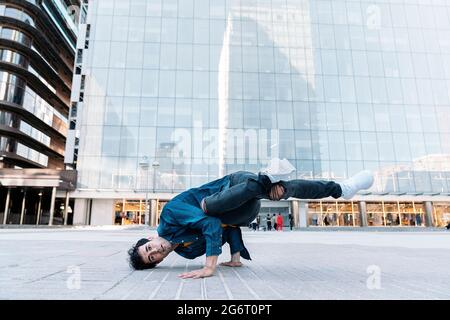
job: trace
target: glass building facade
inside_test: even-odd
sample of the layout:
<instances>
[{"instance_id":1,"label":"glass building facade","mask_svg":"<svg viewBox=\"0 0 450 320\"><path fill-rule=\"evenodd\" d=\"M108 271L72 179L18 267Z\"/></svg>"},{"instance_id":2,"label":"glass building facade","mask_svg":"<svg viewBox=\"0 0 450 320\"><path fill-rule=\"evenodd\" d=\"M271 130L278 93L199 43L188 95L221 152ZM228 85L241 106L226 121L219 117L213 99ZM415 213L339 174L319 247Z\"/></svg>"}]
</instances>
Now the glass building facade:
<instances>
[{"instance_id":1,"label":"glass building facade","mask_svg":"<svg viewBox=\"0 0 450 320\"><path fill-rule=\"evenodd\" d=\"M363 169L374 170L376 178L374 186L351 202L321 202L287 201L277 210L294 214L296 225L412 226L443 225L449 219L450 180L450 2L443 0L426 1L372 0L99 0L90 2L85 35L87 45L78 51L80 74L72 109L72 135L78 138L68 151L71 165L78 170L78 189L73 195L78 200L79 223L121 223L129 206L137 222L149 210L154 217L149 222L156 225L159 204L180 192L238 170L258 171L273 157L286 158L298 168L293 178L303 179L342 180ZM274 203L263 205L262 215L273 212ZM96 208L107 209L99 218Z\"/></svg>"}]
</instances>

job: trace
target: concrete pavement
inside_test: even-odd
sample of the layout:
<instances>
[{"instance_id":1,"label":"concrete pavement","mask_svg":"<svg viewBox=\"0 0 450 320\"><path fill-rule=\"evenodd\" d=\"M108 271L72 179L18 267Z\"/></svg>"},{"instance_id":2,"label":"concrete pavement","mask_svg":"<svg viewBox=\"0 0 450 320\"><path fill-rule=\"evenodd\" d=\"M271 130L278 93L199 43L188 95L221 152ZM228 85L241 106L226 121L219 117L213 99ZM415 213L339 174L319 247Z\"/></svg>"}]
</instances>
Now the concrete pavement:
<instances>
[{"instance_id":1,"label":"concrete pavement","mask_svg":"<svg viewBox=\"0 0 450 320\"><path fill-rule=\"evenodd\" d=\"M128 267L126 251L136 239L156 232L146 228L92 227L60 229L0 229L0 299L171 299L248 299L253 300L270 299L450 299L450 232L425 230L412 232L360 231L317 231L253 232L244 228L244 240L252 256L252 261L244 261L244 268L218 267L215 277L198 280L182 280L176 277L181 272L200 268L204 261L204 256L191 261L172 254L154 270L134 271ZM229 258L228 246L224 246L220 262Z\"/></svg>"}]
</instances>

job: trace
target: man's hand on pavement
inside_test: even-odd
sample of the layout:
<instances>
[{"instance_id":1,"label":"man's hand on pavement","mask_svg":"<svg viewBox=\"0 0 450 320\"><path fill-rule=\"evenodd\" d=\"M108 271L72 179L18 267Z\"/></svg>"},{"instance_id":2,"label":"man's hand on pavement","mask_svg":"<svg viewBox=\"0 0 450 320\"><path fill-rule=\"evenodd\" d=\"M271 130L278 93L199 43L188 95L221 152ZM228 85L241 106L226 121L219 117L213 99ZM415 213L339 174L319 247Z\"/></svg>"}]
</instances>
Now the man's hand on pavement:
<instances>
[{"instance_id":1,"label":"man's hand on pavement","mask_svg":"<svg viewBox=\"0 0 450 320\"><path fill-rule=\"evenodd\" d=\"M204 268L196 270L189 272L183 273L178 276L179 277L183 279L191 278L196 279L202 278L209 277L213 275L215 270L213 268L209 267L204 267Z\"/></svg>"}]
</instances>

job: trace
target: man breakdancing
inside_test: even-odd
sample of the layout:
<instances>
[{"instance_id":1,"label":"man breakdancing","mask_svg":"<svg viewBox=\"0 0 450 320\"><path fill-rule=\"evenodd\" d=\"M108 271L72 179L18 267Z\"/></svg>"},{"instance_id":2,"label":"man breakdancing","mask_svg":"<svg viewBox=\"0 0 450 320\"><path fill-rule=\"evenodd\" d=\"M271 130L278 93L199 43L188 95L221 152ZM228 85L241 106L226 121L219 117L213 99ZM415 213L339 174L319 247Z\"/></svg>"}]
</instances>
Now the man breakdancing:
<instances>
[{"instance_id":1,"label":"man breakdancing","mask_svg":"<svg viewBox=\"0 0 450 320\"><path fill-rule=\"evenodd\" d=\"M231 261L222 263L223 266L237 267L241 266L240 257L250 260L250 256L243 243L240 226L248 226L259 213L261 199L269 199L275 201L292 197L302 199L319 199L328 197L350 199L359 191L370 188L374 182L373 174L369 171L363 171L341 183L329 181L290 180L286 181L279 178L280 168L286 168L296 170L285 160L271 161L271 166L266 170L257 174L241 171L229 175L196 188L189 189L175 197L164 206L160 218L160 223L157 229L158 236L147 239L141 239L128 251L130 264L135 269L139 270L153 268L173 251L188 259L193 259L206 253L206 265L201 269L180 274L180 278L200 278L212 276L216 268L218 257L222 252L222 246L226 243L230 243ZM274 164L277 169L273 170Z\"/></svg>"}]
</instances>

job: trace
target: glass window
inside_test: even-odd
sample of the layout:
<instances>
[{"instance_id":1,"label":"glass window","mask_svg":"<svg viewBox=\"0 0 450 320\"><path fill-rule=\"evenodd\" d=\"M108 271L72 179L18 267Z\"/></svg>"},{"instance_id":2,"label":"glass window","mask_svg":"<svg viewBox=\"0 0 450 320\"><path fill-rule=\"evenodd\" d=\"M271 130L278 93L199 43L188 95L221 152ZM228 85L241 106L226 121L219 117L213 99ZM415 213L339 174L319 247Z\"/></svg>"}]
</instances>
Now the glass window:
<instances>
[{"instance_id":1,"label":"glass window","mask_svg":"<svg viewBox=\"0 0 450 320\"><path fill-rule=\"evenodd\" d=\"M339 77L339 84L341 101L344 102L356 102L356 94L355 89L354 78L352 77Z\"/></svg>"},{"instance_id":2,"label":"glass window","mask_svg":"<svg viewBox=\"0 0 450 320\"><path fill-rule=\"evenodd\" d=\"M156 126L157 124L157 115L158 103L158 99L150 98L142 98L141 101L141 115L139 118L140 122L140 126Z\"/></svg>"},{"instance_id":3,"label":"glass window","mask_svg":"<svg viewBox=\"0 0 450 320\"><path fill-rule=\"evenodd\" d=\"M324 76L323 78L323 82L325 94L325 101L330 102L338 102L341 100L340 95L339 81L337 76Z\"/></svg>"},{"instance_id":4,"label":"glass window","mask_svg":"<svg viewBox=\"0 0 450 320\"><path fill-rule=\"evenodd\" d=\"M326 109L327 129L330 130L343 130L343 123L342 112L340 104L328 103L326 103Z\"/></svg>"},{"instance_id":5,"label":"glass window","mask_svg":"<svg viewBox=\"0 0 450 320\"><path fill-rule=\"evenodd\" d=\"M336 75L338 74L336 52L335 50L321 50L322 64L322 68L323 74L330 75Z\"/></svg>"},{"instance_id":6,"label":"glass window","mask_svg":"<svg viewBox=\"0 0 450 320\"><path fill-rule=\"evenodd\" d=\"M130 16L145 16L147 7L146 4L147 1L145 0L132 0L130 4Z\"/></svg>"},{"instance_id":7,"label":"glass window","mask_svg":"<svg viewBox=\"0 0 450 320\"><path fill-rule=\"evenodd\" d=\"M112 26L110 26L110 31L112 28L112 40L115 41L127 41L129 30L129 17L125 16L118 16L114 15L113 18ZM107 40L109 39L104 39Z\"/></svg>"},{"instance_id":8,"label":"glass window","mask_svg":"<svg viewBox=\"0 0 450 320\"><path fill-rule=\"evenodd\" d=\"M277 103L278 115L278 128L283 129L293 129L294 125L293 122L293 118L292 103L290 102L286 102L278 101Z\"/></svg>"},{"instance_id":9,"label":"glass window","mask_svg":"<svg viewBox=\"0 0 450 320\"><path fill-rule=\"evenodd\" d=\"M122 125L125 126L135 126L139 125L140 113L140 98L124 98L123 111L123 120Z\"/></svg>"},{"instance_id":10,"label":"glass window","mask_svg":"<svg viewBox=\"0 0 450 320\"><path fill-rule=\"evenodd\" d=\"M173 127L174 123L174 107L175 103L174 99L164 99L160 98L158 104L158 111L157 122L158 126L164 126Z\"/></svg>"},{"instance_id":11,"label":"glass window","mask_svg":"<svg viewBox=\"0 0 450 320\"><path fill-rule=\"evenodd\" d=\"M105 115L105 125L120 125L122 120L123 98L108 97L106 102Z\"/></svg>"},{"instance_id":12,"label":"glass window","mask_svg":"<svg viewBox=\"0 0 450 320\"><path fill-rule=\"evenodd\" d=\"M409 133L410 141L410 146L412 157L412 158L417 159L423 157L427 155L425 144L424 137L422 133Z\"/></svg>"},{"instance_id":13,"label":"glass window","mask_svg":"<svg viewBox=\"0 0 450 320\"><path fill-rule=\"evenodd\" d=\"M275 101L260 101L260 106L261 114L260 112L261 120L261 127L264 128L276 128L277 126L277 117L278 119L277 107Z\"/></svg>"},{"instance_id":14,"label":"glass window","mask_svg":"<svg viewBox=\"0 0 450 320\"><path fill-rule=\"evenodd\" d=\"M280 158L286 158L290 159L295 158L295 150L293 147L295 144L294 131L292 130L280 130L279 135L279 146Z\"/></svg>"},{"instance_id":15,"label":"glass window","mask_svg":"<svg viewBox=\"0 0 450 320\"><path fill-rule=\"evenodd\" d=\"M258 72L258 56L256 47L244 47L242 48L243 60L243 71L246 72Z\"/></svg>"},{"instance_id":16,"label":"glass window","mask_svg":"<svg viewBox=\"0 0 450 320\"><path fill-rule=\"evenodd\" d=\"M125 96L140 96L141 94L142 78L142 70L126 70L125 77L125 93L124 91Z\"/></svg>"},{"instance_id":17,"label":"glass window","mask_svg":"<svg viewBox=\"0 0 450 320\"><path fill-rule=\"evenodd\" d=\"M111 50L110 46L110 42L99 41L95 41L94 43L93 50L94 51L92 63L92 67L108 67L109 63L109 59Z\"/></svg>"},{"instance_id":18,"label":"glass window","mask_svg":"<svg viewBox=\"0 0 450 320\"><path fill-rule=\"evenodd\" d=\"M277 96L277 100L292 100L292 93L291 80L290 75L284 74L276 74L276 80ZM256 86L258 84L257 80L256 82Z\"/></svg>"},{"instance_id":19,"label":"glass window","mask_svg":"<svg viewBox=\"0 0 450 320\"><path fill-rule=\"evenodd\" d=\"M337 50L337 66L339 70L339 75L344 75L353 76L354 73L353 68L353 64L351 51Z\"/></svg>"},{"instance_id":20,"label":"glass window","mask_svg":"<svg viewBox=\"0 0 450 320\"><path fill-rule=\"evenodd\" d=\"M193 66L193 46L189 44L190 45L179 44L177 48L177 69L186 70L192 70Z\"/></svg>"},{"instance_id":21,"label":"glass window","mask_svg":"<svg viewBox=\"0 0 450 320\"><path fill-rule=\"evenodd\" d=\"M186 98L188 97L192 97L192 84L193 76L192 71L177 71L176 76L176 92L175 96L178 97Z\"/></svg>"},{"instance_id":22,"label":"glass window","mask_svg":"<svg viewBox=\"0 0 450 320\"><path fill-rule=\"evenodd\" d=\"M275 69L274 56L274 52L273 48L269 47L259 47L258 49L259 67L259 69L258 67L259 72L268 72L273 73Z\"/></svg>"},{"instance_id":23,"label":"glass window","mask_svg":"<svg viewBox=\"0 0 450 320\"><path fill-rule=\"evenodd\" d=\"M355 89L357 98L357 102L362 103L370 103L372 102L372 98L371 87L370 78L364 77L355 77L355 82L354 80L355 85Z\"/></svg>"},{"instance_id":24,"label":"glass window","mask_svg":"<svg viewBox=\"0 0 450 320\"><path fill-rule=\"evenodd\" d=\"M359 131L359 125L358 108L356 104L342 104L341 109L342 107L343 120L343 124L344 130L349 131Z\"/></svg>"},{"instance_id":25,"label":"glass window","mask_svg":"<svg viewBox=\"0 0 450 320\"><path fill-rule=\"evenodd\" d=\"M175 70L176 66L177 52L177 48L175 44L161 44L160 61L160 68L163 69Z\"/></svg>"},{"instance_id":26,"label":"glass window","mask_svg":"<svg viewBox=\"0 0 450 320\"><path fill-rule=\"evenodd\" d=\"M148 42L160 42L161 40L161 20L162 19L158 18L147 17L146 19L146 23L144 31L145 33L145 41ZM151 6L151 3L149 1L148 6Z\"/></svg>"},{"instance_id":27,"label":"glass window","mask_svg":"<svg viewBox=\"0 0 450 320\"><path fill-rule=\"evenodd\" d=\"M119 69L110 69L109 72L108 86L107 90L107 94L111 96L123 96L125 84L125 78L123 75L123 70Z\"/></svg>"},{"instance_id":28,"label":"glass window","mask_svg":"<svg viewBox=\"0 0 450 320\"><path fill-rule=\"evenodd\" d=\"M127 47L127 43L125 42L111 42L110 61L110 68L125 68L126 62Z\"/></svg>"},{"instance_id":29,"label":"glass window","mask_svg":"<svg viewBox=\"0 0 450 320\"><path fill-rule=\"evenodd\" d=\"M193 68L194 70L205 71L209 70L209 46L205 45L194 45L193 48Z\"/></svg>"},{"instance_id":30,"label":"glass window","mask_svg":"<svg viewBox=\"0 0 450 320\"><path fill-rule=\"evenodd\" d=\"M244 117L244 128L259 128L260 126L259 104L259 102L257 101L246 101L243 103Z\"/></svg>"},{"instance_id":31,"label":"glass window","mask_svg":"<svg viewBox=\"0 0 450 320\"><path fill-rule=\"evenodd\" d=\"M121 131L120 148L120 156L123 157L137 157L138 140L139 132L139 127L123 126Z\"/></svg>"},{"instance_id":32,"label":"glass window","mask_svg":"<svg viewBox=\"0 0 450 320\"><path fill-rule=\"evenodd\" d=\"M307 130L296 130L295 132L296 144L295 143L296 151L296 158L299 159L312 159L311 131Z\"/></svg>"},{"instance_id":33,"label":"glass window","mask_svg":"<svg viewBox=\"0 0 450 320\"><path fill-rule=\"evenodd\" d=\"M210 73L208 72L202 72L194 71L193 74L193 79L192 83L193 87L193 91L192 94L194 98L209 98L209 86L210 80L209 82Z\"/></svg>"},{"instance_id":34,"label":"glass window","mask_svg":"<svg viewBox=\"0 0 450 320\"><path fill-rule=\"evenodd\" d=\"M178 12L178 1L176 0L166 0L162 1L163 6L162 9L162 13L164 17L176 17Z\"/></svg>"},{"instance_id":35,"label":"glass window","mask_svg":"<svg viewBox=\"0 0 450 320\"><path fill-rule=\"evenodd\" d=\"M386 87L388 102L392 103L393 104L399 104L403 102L403 99L402 84L400 79L389 78L385 78L386 83Z\"/></svg>"},{"instance_id":36,"label":"glass window","mask_svg":"<svg viewBox=\"0 0 450 320\"><path fill-rule=\"evenodd\" d=\"M347 157L345 157L349 160L362 160L361 142L360 133L358 132L346 132L344 133L345 137L345 144Z\"/></svg>"},{"instance_id":37,"label":"glass window","mask_svg":"<svg viewBox=\"0 0 450 320\"><path fill-rule=\"evenodd\" d=\"M111 16L97 16L95 25L93 23L95 30L95 40L99 41L100 40L111 40L112 33L113 17Z\"/></svg>"},{"instance_id":38,"label":"glass window","mask_svg":"<svg viewBox=\"0 0 450 320\"><path fill-rule=\"evenodd\" d=\"M330 159L337 160L345 160L346 158L346 153L344 135L342 131L328 131L329 150L330 154ZM346 168L345 170L345 174L340 176L340 177L344 177L346 174Z\"/></svg>"},{"instance_id":39,"label":"glass window","mask_svg":"<svg viewBox=\"0 0 450 320\"><path fill-rule=\"evenodd\" d=\"M379 157L380 161L395 161L395 156L393 144L392 135L393 134L389 133L378 132L377 135L378 143Z\"/></svg>"},{"instance_id":40,"label":"glass window","mask_svg":"<svg viewBox=\"0 0 450 320\"><path fill-rule=\"evenodd\" d=\"M165 71L161 70L159 76L159 96L162 97L174 97L175 95L175 71Z\"/></svg>"},{"instance_id":41,"label":"glass window","mask_svg":"<svg viewBox=\"0 0 450 320\"><path fill-rule=\"evenodd\" d=\"M405 106L406 122L407 120L408 131L413 132L421 132L422 130L422 124L420 110L419 106L407 105L409 106Z\"/></svg>"},{"instance_id":42,"label":"glass window","mask_svg":"<svg viewBox=\"0 0 450 320\"><path fill-rule=\"evenodd\" d=\"M362 76L369 76L369 70L366 52L362 51L353 51L352 54L354 71L355 75Z\"/></svg>"},{"instance_id":43,"label":"glass window","mask_svg":"<svg viewBox=\"0 0 450 320\"><path fill-rule=\"evenodd\" d=\"M128 39L126 39L130 42L140 42L144 41L145 33L145 18L143 17L133 17L129 22L129 30Z\"/></svg>"},{"instance_id":44,"label":"glass window","mask_svg":"<svg viewBox=\"0 0 450 320\"><path fill-rule=\"evenodd\" d=\"M368 131L375 131L375 126L374 117L373 106L370 104L359 104L358 107L358 111L360 123L360 126L361 130Z\"/></svg>"},{"instance_id":45,"label":"glass window","mask_svg":"<svg viewBox=\"0 0 450 320\"><path fill-rule=\"evenodd\" d=\"M119 156L120 141L121 127L117 126L106 126L103 128L102 155L109 156Z\"/></svg>"},{"instance_id":46,"label":"glass window","mask_svg":"<svg viewBox=\"0 0 450 320\"><path fill-rule=\"evenodd\" d=\"M333 26L329 25L318 25L320 34L320 47L323 49L336 49L335 40Z\"/></svg>"},{"instance_id":47,"label":"glass window","mask_svg":"<svg viewBox=\"0 0 450 320\"><path fill-rule=\"evenodd\" d=\"M143 43L128 43L127 57L127 61L126 66L129 68L142 68L143 62Z\"/></svg>"},{"instance_id":48,"label":"glass window","mask_svg":"<svg viewBox=\"0 0 450 320\"><path fill-rule=\"evenodd\" d=\"M280 48L276 47L274 51L275 65L275 72L278 73L289 73L291 68L290 55L289 48Z\"/></svg>"},{"instance_id":49,"label":"glass window","mask_svg":"<svg viewBox=\"0 0 450 320\"><path fill-rule=\"evenodd\" d=\"M141 84L142 88L142 91L141 96L146 97L157 97L158 93L158 86L159 72L156 70L143 70L143 75Z\"/></svg>"},{"instance_id":50,"label":"glass window","mask_svg":"<svg viewBox=\"0 0 450 320\"><path fill-rule=\"evenodd\" d=\"M177 43L185 43L192 44L194 38L193 35L194 28L194 24L192 19L180 19L182 18L178 19L178 28Z\"/></svg>"},{"instance_id":51,"label":"glass window","mask_svg":"<svg viewBox=\"0 0 450 320\"><path fill-rule=\"evenodd\" d=\"M296 100L304 101L308 101L308 83L306 79L303 76L299 75L292 74L291 77L292 87L292 91L293 99Z\"/></svg>"},{"instance_id":52,"label":"glass window","mask_svg":"<svg viewBox=\"0 0 450 320\"><path fill-rule=\"evenodd\" d=\"M193 125L192 116L192 100L190 99L178 99L176 100L175 111L175 127L190 127Z\"/></svg>"},{"instance_id":53,"label":"glass window","mask_svg":"<svg viewBox=\"0 0 450 320\"><path fill-rule=\"evenodd\" d=\"M374 104L373 106L375 123L376 125L376 129L378 132L383 131L391 131L391 126L389 112L389 107L391 106L386 105L382 105Z\"/></svg>"},{"instance_id":54,"label":"glass window","mask_svg":"<svg viewBox=\"0 0 450 320\"><path fill-rule=\"evenodd\" d=\"M167 18L163 18L162 20L161 35L161 42L166 43L175 43L177 38L177 19Z\"/></svg>"},{"instance_id":55,"label":"glass window","mask_svg":"<svg viewBox=\"0 0 450 320\"><path fill-rule=\"evenodd\" d=\"M260 98L264 100L275 100L276 93L275 92L275 79L273 74L261 74L260 73L259 78Z\"/></svg>"},{"instance_id":56,"label":"glass window","mask_svg":"<svg viewBox=\"0 0 450 320\"><path fill-rule=\"evenodd\" d=\"M379 158L376 135L375 133L367 132L361 132L362 153L363 159L363 160L370 161L378 160Z\"/></svg>"},{"instance_id":57,"label":"glass window","mask_svg":"<svg viewBox=\"0 0 450 320\"><path fill-rule=\"evenodd\" d=\"M209 21L207 20L203 20L195 19L194 22L194 43L199 44L209 44L209 32L210 34L209 25Z\"/></svg>"},{"instance_id":58,"label":"glass window","mask_svg":"<svg viewBox=\"0 0 450 320\"><path fill-rule=\"evenodd\" d=\"M410 143L409 142L408 135L405 133L393 133L393 142L394 144L396 157L397 161L409 161L411 160L411 156L409 147Z\"/></svg>"}]
</instances>

